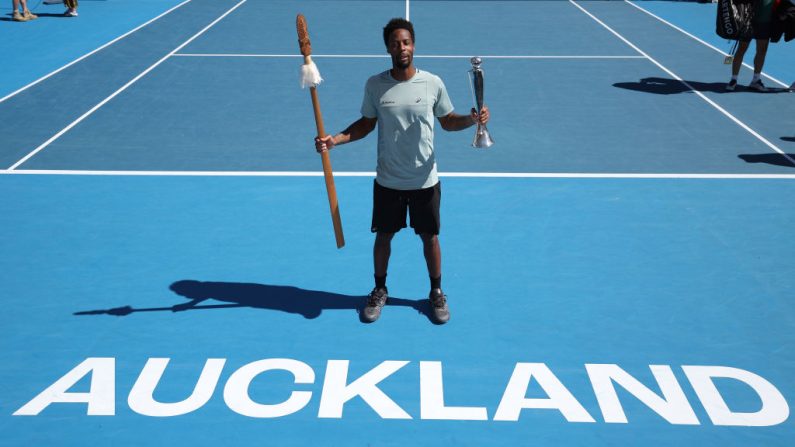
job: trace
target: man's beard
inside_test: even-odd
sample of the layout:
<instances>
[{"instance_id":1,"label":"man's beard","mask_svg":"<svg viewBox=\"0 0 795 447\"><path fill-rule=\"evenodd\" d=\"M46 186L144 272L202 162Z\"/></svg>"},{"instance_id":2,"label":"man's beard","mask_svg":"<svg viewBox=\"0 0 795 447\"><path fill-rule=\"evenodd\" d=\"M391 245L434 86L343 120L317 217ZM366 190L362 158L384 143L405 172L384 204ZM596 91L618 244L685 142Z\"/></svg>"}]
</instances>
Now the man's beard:
<instances>
[{"instance_id":1,"label":"man's beard","mask_svg":"<svg viewBox=\"0 0 795 447\"><path fill-rule=\"evenodd\" d=\"M395 68L402 69L406 69L410 67L412 62L413 58L410 54L405 63L402 61L400 55L399 55L395 57L393 57L393 65Z\"/></svg>"}]
</instances>

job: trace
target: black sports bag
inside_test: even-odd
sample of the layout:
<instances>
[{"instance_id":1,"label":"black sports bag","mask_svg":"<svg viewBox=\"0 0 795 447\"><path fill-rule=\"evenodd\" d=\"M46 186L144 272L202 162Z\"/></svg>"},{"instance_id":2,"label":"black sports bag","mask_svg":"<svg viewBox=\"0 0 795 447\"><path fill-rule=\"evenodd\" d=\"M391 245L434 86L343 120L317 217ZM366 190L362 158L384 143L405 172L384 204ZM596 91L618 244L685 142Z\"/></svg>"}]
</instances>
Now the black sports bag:
<instances>
[{"instance_id":1,"label":"black sports bag","mask_svg":"<svg viewBox=\"0 0 795 447\"><path fill-rule=\"evenodd\" d=\"M753 35L753 27L752 25L755 7L752 1L744 0L718 0L717 7L716 30L717 35L723 38L731 40L750 40Z\"/></svg>"}]
</instances>

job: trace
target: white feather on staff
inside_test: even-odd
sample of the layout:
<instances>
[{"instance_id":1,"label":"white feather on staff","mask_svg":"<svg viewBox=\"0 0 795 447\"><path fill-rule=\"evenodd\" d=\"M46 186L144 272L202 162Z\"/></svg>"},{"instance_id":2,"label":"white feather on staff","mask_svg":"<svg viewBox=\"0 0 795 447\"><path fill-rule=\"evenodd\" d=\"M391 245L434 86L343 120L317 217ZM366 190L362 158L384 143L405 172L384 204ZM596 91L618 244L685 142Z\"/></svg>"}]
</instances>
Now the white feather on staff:
<instances>
[{"instance_id":1,"label":"white feather on staff","mask_svg":"<svg viewBox=\"0 0 795 447\"><path fill-rule=\"evenodd\" d=\"M300 71L300 80L301 88L303 89L307 87L317 87L323 80L315 63L314 63L308 55L305 59L305 63L301 66Z\"/></svg>"}]
</instances>

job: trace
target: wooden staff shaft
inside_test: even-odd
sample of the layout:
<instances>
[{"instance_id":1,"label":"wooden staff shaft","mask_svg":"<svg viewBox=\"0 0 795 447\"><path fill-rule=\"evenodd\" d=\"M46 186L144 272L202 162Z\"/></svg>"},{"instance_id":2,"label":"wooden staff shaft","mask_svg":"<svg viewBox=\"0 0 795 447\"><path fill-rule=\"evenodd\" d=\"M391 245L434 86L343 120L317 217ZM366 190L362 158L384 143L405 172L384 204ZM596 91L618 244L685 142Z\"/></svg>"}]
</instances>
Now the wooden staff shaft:
<instances>
[{"instance_id":1,"label":"wooden staff shaft","mask_svg":"<svg viewBox=\"0 0 795 447\"><path fill-rule=\"evenodd\" d=\"M345 243L337 197L332 170L331 163L328 151L323 151L321 155L324 175L333 225L337 248L342 248ZM326 136L317 92L315 87L310 87L310 90L318 136L322 137Z\"/></svg>"}]
</instances>

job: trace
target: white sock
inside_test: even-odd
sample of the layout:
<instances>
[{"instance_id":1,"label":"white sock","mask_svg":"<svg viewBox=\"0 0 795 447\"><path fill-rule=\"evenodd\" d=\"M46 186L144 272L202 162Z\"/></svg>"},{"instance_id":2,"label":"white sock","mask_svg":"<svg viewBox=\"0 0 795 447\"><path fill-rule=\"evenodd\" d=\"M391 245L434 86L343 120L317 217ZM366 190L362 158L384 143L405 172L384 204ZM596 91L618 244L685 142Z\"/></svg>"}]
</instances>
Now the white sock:
<instances>
[{"instance_id":1,"label":"white sock","mask_svg":"<svg viewBox=\"0 0 795 447\"><path fill-rule=\"evenodd\" d=\"M736 81L737 81L738 77L738 75L732 75L731 80Z\"/></svg>"},{"instance_id":2,"label":"white sock","mask_svg":"<svg viewBox=\"0 0 795 447\"><path fill-rule=\"evenodd\" d=\"M761 73L754 73L752 80L752 83L760 80L761 76Z\"/></svg>"}]
</instances>

